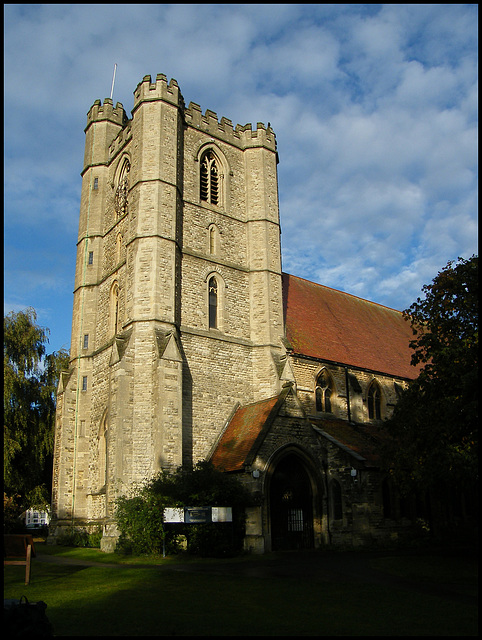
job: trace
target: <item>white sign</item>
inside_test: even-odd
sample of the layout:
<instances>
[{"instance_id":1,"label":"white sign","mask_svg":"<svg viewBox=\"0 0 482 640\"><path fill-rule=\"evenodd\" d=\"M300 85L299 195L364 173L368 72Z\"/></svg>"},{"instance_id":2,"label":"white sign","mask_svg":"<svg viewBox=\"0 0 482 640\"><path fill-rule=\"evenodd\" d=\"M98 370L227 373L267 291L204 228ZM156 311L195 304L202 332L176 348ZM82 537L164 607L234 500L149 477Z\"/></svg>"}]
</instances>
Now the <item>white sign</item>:
<instances>
[{"instance_id":1,"label":"white sign","mask_svg":"<svg viewBox=\"0 0 482 640\"><path fill-rule=\"evenodd\" d=\"M232 522L232 507L212 507L212 522Z\"/></svg>"},{"instance_id":2,"label":"white sign","mask_svg":"<svg viewBox=\"0 0 482 640\"><path fill-rule=\"evenodd\" d=\"M198 507L194 508L186 507L178 507L176 508L164 508L163 513L165 523L179 523L212 522L232 522L232 507Z\"/></svg>"},{"instance_id":3,"label":"white sign","mask_svg":"<svg viewBox=\"0 0 482 640\"><path fill-rule=\"evenodd\" d=\"M184 506L179 508L164 508L164 523L184 523Z\"/></svg>"}]
</instances>

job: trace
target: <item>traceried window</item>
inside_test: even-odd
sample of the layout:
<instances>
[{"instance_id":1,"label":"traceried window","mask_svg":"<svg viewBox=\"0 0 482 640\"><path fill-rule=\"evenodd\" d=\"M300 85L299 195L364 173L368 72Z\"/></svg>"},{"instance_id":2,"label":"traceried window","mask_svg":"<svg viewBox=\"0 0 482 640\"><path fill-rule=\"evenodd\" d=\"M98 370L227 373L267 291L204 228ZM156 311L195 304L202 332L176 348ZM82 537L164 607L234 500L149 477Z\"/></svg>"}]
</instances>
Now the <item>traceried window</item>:
<instances>
[{"instance_id":1,"label":"traceried window","mask_svg":"<svg viewBox=\"0 0 482 640\"><path fill-rule=\"evenodd\" d=\"M315 397L316 411L321 412L332 412L333 383L330 375L325 368L319 375L316 382L315 393Z\"/></svg>"},{"instance_id":2,"label":"traceried window","mask_svg":"<svg viewBox=\"0 0 482 640\"><path fill-rule=\"evenodd\" d=\"M220 197L219 188L220 190L219 177L219 163L214 153L210 149L202 156L200 168L200 199L210 204L217 205L219 204Z\"/></svg>"},{"instance_id":3,"label":"traceried window","mask_svg":"<svg viewBox=\"0 0 482 640\"><path fill-rule=\"evenodd\" d=\"M218 328L218 284L216 279L213 275L209 280L208 287L209 309L209 328Z\"/></svg>"},{"instance_id":4,"label":"traceried window","mask_svg":"<svg viewBox=\"0 0 482 640\"><path fill-rule=\"evenodd\" d=\"M368 411L368 415L370 420L377 420L381 419L381 390L379 384L374 380L370 385L367 396Z\"/></svg>"},{"instance_id":5,"label":"traceried window","mask_svg":"<svg viewBox=\"0 0 482 640\"><path fill-rule=\"evenodd\" d=\"M130 168L130 163L128 159L125 159L119 175L115 196L115 210L118 217L120 217L127 213L128 199L129 176Z\"/></svg>"}]
</instances>

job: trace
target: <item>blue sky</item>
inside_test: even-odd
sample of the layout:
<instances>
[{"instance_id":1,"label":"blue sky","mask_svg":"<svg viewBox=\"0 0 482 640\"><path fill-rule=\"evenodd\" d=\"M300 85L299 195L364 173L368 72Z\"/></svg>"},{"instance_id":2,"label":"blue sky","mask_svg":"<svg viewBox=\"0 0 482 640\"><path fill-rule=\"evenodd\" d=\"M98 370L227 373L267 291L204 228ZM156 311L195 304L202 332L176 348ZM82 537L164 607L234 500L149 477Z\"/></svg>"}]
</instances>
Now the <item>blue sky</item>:
<instances>
[{"instance_id":1,"label":"blue sky","mask_svg":"<svg viewBox=\"0 0 482 640\"><path fill-rule=\"evenodd\" d=\"M239 124L270 122L277 136L279 158L278 173L284 271L399 309L407 308L448 261L478 253L477 238L478 6L461 4L320 5L288 4L270 5L14 4L4 5L5 186L4 191L4 313L35 307L40 325L50 328L49 351L70 346L74 272L86 114L93 102L110 96L114 63L117 68L113 99L122 103L130 116L134 89L144 76L162 73L177 80L187 105L191 101Z\"/></svg>"}]
</instances>

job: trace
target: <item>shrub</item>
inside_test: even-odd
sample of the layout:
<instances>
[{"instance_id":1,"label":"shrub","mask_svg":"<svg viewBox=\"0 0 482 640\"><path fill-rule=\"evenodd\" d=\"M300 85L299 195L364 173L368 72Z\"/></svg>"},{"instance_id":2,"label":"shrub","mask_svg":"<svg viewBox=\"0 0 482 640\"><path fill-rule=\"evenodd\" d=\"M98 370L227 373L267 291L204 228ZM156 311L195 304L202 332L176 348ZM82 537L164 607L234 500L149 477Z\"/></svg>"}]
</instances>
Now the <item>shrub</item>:
<instances>
[{"instance_id":1,"label":"shrub","mask_svg":"<svg viewBox=\"0 0 482 640\"><path fill-rule=\"evenodd\" d=\"M223 556L237 554L242 548L245 520L244 513L245 507L251 503L251 496L237 478L218 471L210 463L201 462L193 469L187 470L179 469L174 473L170 474L163 472L143 487L134 492L131 497L122 497L117 500L116 520L121 533L117 547L119 551L140 554L159 554L164 546L168 553L176 552L180 545L180 538L186 539L188 551L201 556ZM183 507L214 506L232 507L233 515L233 523L189 525L176 524L172 525L164 525L163 518L164 507Z\"/></svg>"},{"instance_id":2,"label":"shrub","mask_svg":"<svg viewBox=\"0 0 482 640\"><path fill-rule=\"evenodd\" d=\"M23 508L19 501L20 495L12 496L7 496L4 492L4 533L10 534L15 533L22 533L24 529L24 523L21 516Z\"/></svg>"},{"instance_id":3,"label":"shrub","mask_svg":"<svg viewBox=\"0 0 482 640\"><path fill-rule=\"evenodd\" d=\"M143 554L158 554L162 548L164 535L163 520L163 514L164 502L162 497L153 493L147 485L140 490L138 494L130 497L120 497L117 501L116 518L117 524L121 532L117 547L119 551L126 553Z\"/></svg>"},{"instance_id":4,"label":"shrub","mask_svg":"<svg viewBox=\"0 0 482 640\"><path fill-rule=\"evenodd\" d=\"M102 527L97 527L95 531L90 532L81 528L71 527L58 536L56 541L58 545L67 546L89 548L100 548L100 543L102 536Z\"/></svg>"}]
</instances>

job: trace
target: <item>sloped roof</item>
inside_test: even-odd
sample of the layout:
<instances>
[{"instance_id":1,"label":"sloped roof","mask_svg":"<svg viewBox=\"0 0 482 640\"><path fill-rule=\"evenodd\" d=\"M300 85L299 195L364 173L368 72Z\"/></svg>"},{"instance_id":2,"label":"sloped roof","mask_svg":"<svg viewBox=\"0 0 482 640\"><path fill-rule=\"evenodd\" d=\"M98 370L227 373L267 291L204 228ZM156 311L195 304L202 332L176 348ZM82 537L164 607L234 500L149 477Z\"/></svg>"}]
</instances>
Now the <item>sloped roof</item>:
<instances>
[{"instance_id":1,"label":"sloped roof","mask_svg":"<svg viewBox=\"0 0 482 640\"><path fill-rule=\"evenodd\" d=\"M354 425L340 419L311 419L310 421L316 430L353 456L356 459L363 462L365 466L377 466L379 461L379 456L378 452L383 439L383 433L376 425Z\"/></svg>"},{"instance_id":2,"label":"sloped roof","mask_svg":"<svg viewBox=\"0 0 482 640\"><path fill-rule=\"evenodd\" d=\"M289 388L285 388L280 395L251 404L237 408L215 447L210 459L213 465L220 470L228 472L241 471L252 462L278 413L279 409L286 398ZM379 458L377 451L384 435L376 425L353 425L344 420L333 418L313 419L306 420L321 436L328 439L365 466L377 466Z\"/></svg>"},{"instance_id":3,"label":"sloped roof","mask_svg":"<svg viewBox=\"0 0 482 640\"><path fill-rule=\"evenodd\" d=\"M226 471L237 471L242 470L257 440L261 438L271 422L270 418L276 414L278 406L287 394L283 393L278 396L272 397L262 401L244 406L237 409L222 435L211 457L211 462L216 468Z\"/></svg>"},{"instance_id":4,"label":"sloped roof","mask_svg":"<svg viewBox=\"0 0 482 640\"><path fill-rule=\"evenodd\" d=\"M404 318L401 312L288 274L283 274L283 296L287 339L296 354L312 357L408 379L416 378L419 370L410 364L412 352L408 344L413 337L410 325Z\"/></svg>"}]
</instances>

